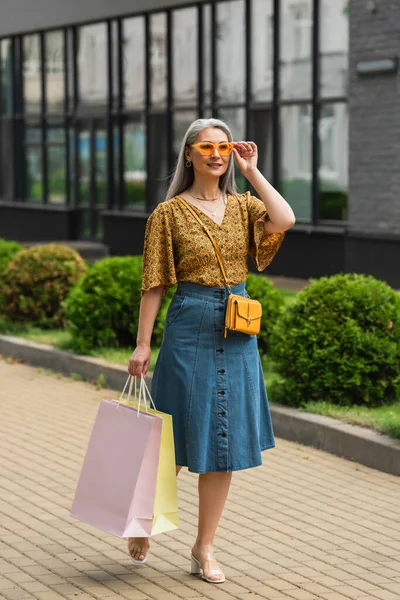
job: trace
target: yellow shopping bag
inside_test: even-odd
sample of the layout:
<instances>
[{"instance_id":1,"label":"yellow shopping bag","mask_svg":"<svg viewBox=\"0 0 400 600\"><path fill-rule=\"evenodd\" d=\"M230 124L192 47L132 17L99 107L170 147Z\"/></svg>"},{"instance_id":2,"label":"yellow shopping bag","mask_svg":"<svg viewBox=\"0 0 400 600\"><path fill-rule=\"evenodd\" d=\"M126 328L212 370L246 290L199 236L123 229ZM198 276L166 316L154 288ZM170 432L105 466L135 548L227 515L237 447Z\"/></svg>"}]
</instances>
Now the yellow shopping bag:
<instances>
[{"instance_id":1,"label":"yellow shopping bag","mask_svg":"<svg viewBox=\"0 0 400 600\"><path fill-rule=\"evenodd\" d=\"M154 404L144 378L140 382L139 398L137 398L136 379L135 380L134 401L128 403L132 406L138 407L139 401L139 410L148 412L161 417L163 421L160 448L160 453L154 507L154 514L151 535L163 533L179 528L178 513L178 507L175 452L173 433L173 427L172 416L152 408L148 406L147 397ZM132 388L132 378L130 384L130 392ZM144 401L142 406L142 398Z\"/></svg>"}]
</instances>

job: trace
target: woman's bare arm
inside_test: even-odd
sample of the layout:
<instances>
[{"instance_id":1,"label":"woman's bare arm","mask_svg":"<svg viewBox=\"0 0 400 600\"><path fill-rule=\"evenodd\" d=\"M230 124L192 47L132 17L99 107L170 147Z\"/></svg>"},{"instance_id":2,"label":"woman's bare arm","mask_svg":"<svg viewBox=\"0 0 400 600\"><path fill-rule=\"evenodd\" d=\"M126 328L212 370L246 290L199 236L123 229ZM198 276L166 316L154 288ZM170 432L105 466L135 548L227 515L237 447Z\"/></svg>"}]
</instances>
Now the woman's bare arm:
<instances>
[{"instance_id":1,"label":"woman's bare arm","mask_svg":"<svg viewBox=\"0 0 400 600\"><path fill-rule=\"evenodd\" d=\"M129 361L128 367L128 371L131 375L138 376L145 376L149 368L151 353L151 338L154 326L154 323L160 307L164 288L164 286L158 286L143 293L140 306L138 331L136 347Z\"/></svg>"}]
</instances>

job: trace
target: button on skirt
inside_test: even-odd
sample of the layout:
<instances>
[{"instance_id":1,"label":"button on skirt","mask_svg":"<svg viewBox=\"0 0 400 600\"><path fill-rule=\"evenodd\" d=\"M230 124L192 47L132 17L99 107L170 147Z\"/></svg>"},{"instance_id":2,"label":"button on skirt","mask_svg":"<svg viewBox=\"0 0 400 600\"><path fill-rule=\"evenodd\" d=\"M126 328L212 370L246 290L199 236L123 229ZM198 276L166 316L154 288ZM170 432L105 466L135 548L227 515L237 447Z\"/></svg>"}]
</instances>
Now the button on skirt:
<instances>
[{"instance_id":1,"label":"button on skirt","mask_svg":"<svg viewBox=\"0 0 400 600\"><path fill-rule=\"evenodd\" d=\"M225 288L213 288L181 281L171 302L167 316L163 340L152 379L152 394L157 409L172 415L177 466L188 466L189 471L198 473L239 470L258 466L262 464L261 452L275 446L270 413L256 337L230 330L224 339L224 318L228 292ZM246 296L245 282L231 288L233 293Z\"/></svg>"}]
</instances>

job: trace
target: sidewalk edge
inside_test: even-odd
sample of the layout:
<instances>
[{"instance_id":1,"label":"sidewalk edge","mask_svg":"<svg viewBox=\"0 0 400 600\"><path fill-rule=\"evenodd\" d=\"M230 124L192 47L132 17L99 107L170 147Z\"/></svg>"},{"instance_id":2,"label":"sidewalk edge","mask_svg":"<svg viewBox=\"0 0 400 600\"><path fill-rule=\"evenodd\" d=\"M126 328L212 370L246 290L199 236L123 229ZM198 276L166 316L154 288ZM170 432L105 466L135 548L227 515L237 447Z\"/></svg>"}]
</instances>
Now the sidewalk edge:
<instances>
[{"instance_id":1,"label":"sidewalk edge","mask_svg":"<svg viewBox=\"0 0 400 600\"><path fill-rule=\"evenodd\" d=\"M270 402L270 407L275 435L284 439L320 449L346 459L353 460L363 465L394 475L400 476L400 441L369 429L348 424L336 419L304 412L276 404ZM23 361L31 365L51 370L68 376L73 372L88 380L97 380L101 375L105 380L104 385L112 389L121 390L127 378L126 366L108 363L104 360L85 356L78 356L68 352L56 349L49 345L35 343L18 337L0 335L0 354ZM151 386L151 373L146 378L147 383Z\"/></svg>"}]
</instances>

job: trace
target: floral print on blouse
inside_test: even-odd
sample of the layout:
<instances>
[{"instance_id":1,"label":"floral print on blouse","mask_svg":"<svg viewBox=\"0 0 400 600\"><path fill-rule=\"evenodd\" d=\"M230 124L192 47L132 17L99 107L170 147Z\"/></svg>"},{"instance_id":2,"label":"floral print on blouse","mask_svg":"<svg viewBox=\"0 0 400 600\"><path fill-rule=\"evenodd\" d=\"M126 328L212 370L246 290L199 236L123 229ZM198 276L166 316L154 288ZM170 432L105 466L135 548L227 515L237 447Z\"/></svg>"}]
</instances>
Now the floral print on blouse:
<instances>
[{"instance_id":1,"label":"floral print on blouse","mask_svg":"<svg viewBox=\"0 0 400 600\"><path fill-rule=\"evenodd\" d=\"M180 281L185 281L211 287L224 287L225 285L212 242L188 209L178 198L178 196L159 204L148 219L146 228L143 258L142 285L142 293L154 287L162 285L167 289ZM264 227L269 218L264 203L248 192L243 194L228 195L224 217L220 226L196 206L192 206L214 237L221 250L229 283L232 287L246 280L248 273L247 256L251 257L259 271L264 270L272 261L284 238L284 233L265 234Z\"/></svg>"}]
</instances>

